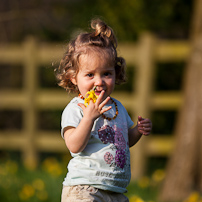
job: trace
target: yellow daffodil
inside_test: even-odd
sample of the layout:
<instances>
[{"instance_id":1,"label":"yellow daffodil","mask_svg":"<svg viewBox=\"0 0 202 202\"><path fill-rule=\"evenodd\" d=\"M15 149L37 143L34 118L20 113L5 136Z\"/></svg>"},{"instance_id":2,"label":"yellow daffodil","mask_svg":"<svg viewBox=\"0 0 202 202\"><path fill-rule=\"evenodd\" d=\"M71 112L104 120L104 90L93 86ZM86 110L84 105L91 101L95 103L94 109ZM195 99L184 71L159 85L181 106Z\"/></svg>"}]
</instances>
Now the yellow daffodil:
<instances>
[{"instance_id":1,"label":"yellow daffodil","mask_svg":"<svg viewBox=\"0 0 202 202\"><path fill-rule=\"evenodd\" d=\"M85 96L84 104L87 108L88 103L89 105L90 100L91 100L95 103L98 97L95 93L96 85L92 90L88 91Z\"/></svg>"},{"instance_id":2,"label":"yellow daffodil","mask_svg":"<svg viewBox=\"0 0 202 202\"><path fill-rule=\"evenodd\" d=\"M152 178L154 182L159 182L163 180L165 176L165 171L161 169L157 169L152 175Z\"/></svg>"},{"instance_id":3,"label":"yellow daffodil","mask_svg":"<svg viewBox=\"0 0 202 202\"><path fill-rule=\"evenodd\" d=\"M22 200L27 200L33 196L34 196L35 192L35 189L31 186L33 185L27 184L25 184L22 188L20 192L19 191L19 196L21 199Z\"/></svg>"},{"instance_id":4,"label":"yellow daffodil","mask_svg":"<svg viewBox=\"0 0 202 202\"><path fill-rule=\"evenodd\" d=\"M133 202L144 202L141 198L135 195L131 197L130 196L130 201Z\"/></svg>"},{"instance_id":5,"label":"yellow daffodil","mask_svg":"<svg viewBox=\"0 0 202 202\"><path fill-rule=\"evenodd\" d=\"M142 177L142 178L138 180L138 186L142 188L146 188L149 187L150 183L150 181L149 177L146 176Z\"/></svg>"},{"instance_id":6,"label":"yellow daffodil","mask_svg":"<svg viewBox=\"0 0 202 202\"><path fill-rule=\"evenodd\" d=\"M197 192L192 192L189 196L184 202L199 202L200 198L200 194Z\"/></svg>"}]
</instances>

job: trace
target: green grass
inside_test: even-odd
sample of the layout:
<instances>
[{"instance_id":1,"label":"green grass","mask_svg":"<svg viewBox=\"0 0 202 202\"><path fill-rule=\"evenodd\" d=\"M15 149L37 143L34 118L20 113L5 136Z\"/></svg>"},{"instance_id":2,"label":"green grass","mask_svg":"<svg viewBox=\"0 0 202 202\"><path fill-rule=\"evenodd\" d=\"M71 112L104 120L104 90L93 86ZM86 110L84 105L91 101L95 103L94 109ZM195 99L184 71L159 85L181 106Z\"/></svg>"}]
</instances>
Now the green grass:
<instances>
[{"instance_id":1,"label":"green grass","mask_svg":"<svg viewBox=\"0 0 202 202\"><path fill-rule=\"evenodd\" d=\"M66 175L66 168L68 160L67 156L63 157L53 156L49 155L44 157L37 169L33 170L29 170L24 167L20 162L20 160L14 160L8 156L3 158L0 154L0 201L7 202L53 202L60 201L62 188L62 184L63 180ZM164 170L159 168L157 169L152 168L153 172L148 176L144 176L138 180L130 183L128 187L127 186L128 191L125 195L129 198L130 202L157 202L158 195L159 189L163 180L165 175ZM202 196L197 192L192 192L188 198L182 202L202 202Z\"/></svg>"},{"instance_id":2,"label":"green grass","mask_svg":"<svg viewBox=\"0 0 202 202\"><path fill-rule=\"evenodd\" d=\"M56 159L52 158L48 158L43 161L41 165L35 170L27 170L20 164L15 161L11 160L7 160L0 163L0 195L1 201L8 202L15 202L28 201L32 202L47 201L51 202L60 201L60 197L62 188L62 182L65 175L65 171L64 171L62 163L59 163ZM65 164L64 167L65 169Z\"/></svg>"},{"instance_id":3,"label":"green grass","mask_svg":"<svg viewBox=\"0 0 202 202\"><path fill-rule=\"evenodd\" d=\"M66 168L67 162L65 161L59 160L55 157L46 157L40 164L37 169L33 170L29 170L22 166L22 164L15 160L9 159L0 160L0 197L1 201L8 202L22 202L26 201L33 202L41 202L39 201L48 202L53 202L60 201L61 192L62 188L62 182L66 174ZM163 177L164 172L160 170L156 170L151 177L146 177L146 176L135 182L131 182L128 188L128 193L125 194L130 198L130 202L152 201L156 201L158 190L159 184Z\"/></svg>"}]
</instances>

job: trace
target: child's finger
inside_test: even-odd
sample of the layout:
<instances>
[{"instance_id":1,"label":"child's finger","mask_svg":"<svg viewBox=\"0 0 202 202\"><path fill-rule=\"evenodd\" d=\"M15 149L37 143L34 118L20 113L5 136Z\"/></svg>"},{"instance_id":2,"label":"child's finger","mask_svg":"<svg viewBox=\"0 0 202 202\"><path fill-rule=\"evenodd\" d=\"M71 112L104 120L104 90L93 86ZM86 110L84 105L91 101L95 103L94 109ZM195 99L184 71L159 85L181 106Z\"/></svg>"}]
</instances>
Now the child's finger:
<instances>
[{"instance_id":1,"label":"child's finger","mask_svg":"<svg viewBox=\"0 0 202 202\"><path fill-rule=\"evenodd\" d=\"M97 104L99 105L101 102L105 92L106 91L102 90L96 101Z\"/></svg>"},{"instance_id":2,"label":"child's finger","mask_svg":"<svg viewBox=\"0 0 202 202\"><path fill-rule=\"evenodd\" d=\"M148 131L144 129L139 129L139 132L144 135L147 136L149 135L151 131L149 129Z\"/></svg>"},{"instance_id":3,"label":"child's finger","mask_svg":"<svg viewBox=\"0 0 202 202\"><path fill-rule=\"evenodd\" d=\"M140 116L138 116L138 122L136 123L140 124L140 122L144 119Z\"/></svg>"},{"instance_id":4,"label":"child's finger","mask_svg":"<svg viewBox=\"0 0 202 202\"><path fill-rule=\"evenodd\" d=\"M110 106L108 107L103 109L99 112L102 114L107 111L111 109L113 107Z\"/></svg>"},{"instance_id":5,"label":"child's finger","mask_svg":"<svg viewBox=\"0 0 202 202\"><path fill-rule=\"evenodd\" d=\"M100 105L101 110L106 104L107 104L110 99L110 97L107 97Z\"/></svg>"},{"instance_id":6,"label":"child's finger","mask_svg":"<svg viewBox=\"0 0 202 202\"><path fill-rule=\"evenodd\" d=\"M152 127L151 123L145 123L141 124L141 123L137 125L140 127L142 127L147 128Z\"/></svg>"},{"instance_id":7,"label":"child's finger","mask_svg":"<svg viewBox=\"0 0 202 202\"><path fill-rule=\"evenodd\" d=\"M83 110L86 108L84 104L80 103L78 103L78 107L79 105L82 109Z\"/></svg>"},{"instance_id":8,"label":"child's finger","mask_svg":"<svg viewBox=\"0 0 202 202\"><path fill-rule=\"evenodd\" d=\"M142 134L145 136L149 136L150 134L148 131L147 133L145 132Z\"/></svg>"},{"instance_id":9,"label":"child's finger","mask_svg":"<svg viewBox=\"0 0 202 202\"><path fill-rule=\"evenodd\" d=\"M145 120L140 116L138 116L138 121Z\"/></svg>"},{"instance_id":10,"label":"child's finger","mask_svg":"<svg viewBox=\"0 0 202 202\"><path fill-rule=\"evenodd\" d=\"M145 118L147 119L143 119L139 122L142 123L151 123L150 119Z\"/></svg>"}]
</instances>

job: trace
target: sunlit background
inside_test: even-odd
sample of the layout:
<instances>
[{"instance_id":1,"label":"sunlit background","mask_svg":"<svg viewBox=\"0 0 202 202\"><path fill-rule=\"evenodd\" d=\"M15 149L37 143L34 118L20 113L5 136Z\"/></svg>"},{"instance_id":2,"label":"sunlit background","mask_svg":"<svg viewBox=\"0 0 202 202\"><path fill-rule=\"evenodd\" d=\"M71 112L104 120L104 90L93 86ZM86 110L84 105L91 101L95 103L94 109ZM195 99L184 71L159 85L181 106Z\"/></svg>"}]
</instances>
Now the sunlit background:
<instances>
[{"instance_id":1,"label":"sunlit background","mask_svg":"<svg viewBox=\"0 0 202 202\"><path fill-rule=\"evenodd\" d=\"M120 44L119 52L126 56L128 83L117 87L114 93L118 98L125 94L128 100L122 101L135 121L139 111L132 108L138 109L140 99L139 92L141 81L146 73L140 74L136 55L132 56L130 50L137 49L144 40L144 36L150 36L146 39L151 40L151 52L155 52L155 44L159 44L158 56L152 54L152 77L150 81L151 88L146 88L149 93L148 98L152 100L152 104L145 102L146 106L142 112L152 120L153 124L152 139L142 141L139 145L149 145L141 150L137 144L137 149L144 159L138 166L138 160L132 163L134 176L129 186L127 195L131 202L156 201L165 173L166 164L173 147L175 125L182 97L183 80L189 49L190 29L193 12L193 0L123 0L84 0L1 0L0 7L0 144L0 201L4 202L39 201L55 202L60 200L63 179L66 175L68 162L71 158L60 135L60 120L62 111L72 96L67 94L64 90L59 88L54 74L54 69L58 64L68 41L82 31L89 31L91 18L100 18L113 28ZM185 201L202 201L198 192L193 192ZM168 53L172 59L164 59L164 46L172 48ZM176 53L172 53L173 45L177 48ZM171 96L171 104L166 95ZM32 70L36 65L38 70ZM144 51L141 55L144 59ZM140 79L136 76L142 75ZM135 152L136 145L132 151ZM131 101L130 96L135 101Z\"/></svg>"}]
</instances>

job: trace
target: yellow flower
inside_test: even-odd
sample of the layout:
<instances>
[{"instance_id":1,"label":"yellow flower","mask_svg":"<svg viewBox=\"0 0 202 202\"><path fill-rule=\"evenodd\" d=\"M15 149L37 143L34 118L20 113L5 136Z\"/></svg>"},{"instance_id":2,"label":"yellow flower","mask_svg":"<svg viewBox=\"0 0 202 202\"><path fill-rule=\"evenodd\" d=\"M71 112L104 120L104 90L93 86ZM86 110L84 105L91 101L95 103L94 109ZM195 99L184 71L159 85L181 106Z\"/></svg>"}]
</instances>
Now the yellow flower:
<instances>
[{"instance_id":1,"label":"yellow flower","mask_svg":"<svg viewBox=\"0 0 202 202\"><path fill-rule=\"evenodd\" d=\"M133 195L135 196L130 197L130 202L144 202L140 197Z\"/></svg>"},{"instance_id":2,"label":"yellow flower","mask_svg":"<svg viewBox=\"0 0 202 202\"><path fill-rule=\"evenodd\" d=\"M37 198L42 201L44 201L48 199L48 193L47 192L43 190L44 191L40 191L36 193Z\"/></svg>"},{"instance_id":3,"label":"yellow flower","mask_svg":"<svg viewBox=\"0 0 202 202\"><path fill-rule=\"evenodd\" d=\"M14 161L8 160L5 165L8 172L8 173L15 174L18 170L18 164Z\"/></svg>"},{"instance_id":4,"label":"yellow flower","mask_svg":"<svg viewBox=\"0 0 202 202\"><path fill-rule=\"evenodd\" d=\"M138 186L142 188L144 188L148 187L150 183L150 179L146 176L142 177L139 181L138 179Z\"/></svg>"},{"instance_id":5,"label":"yellow flower","mask_svg":"<svg viewBox=\"0 0 202 202\"><path fill-rule=\"evenodd\" d=\"M45 159L42 165L43 169L47 172L53 176L55 176L56 177L61 175L63 171L62 168L62 166L55 158L51 157L46 159Z\"/></svg>"},{"instance_id":6,"label":"yellow flower","mask_svg":"<svg viewBox=\"0 0 202 202\"><path fill-rule=\"evenodd\" d=\"M31 185L27 184L25 184L22 188L19 194L19 197L23 200L27 200L33 196L34 196L35 192L35 190Z\"/></svg>"},{"instance_id":7,"label":"yellow flower","mask_svg":"<svg viewBox=\"0 0 202 202\"><path fill-rule=\"evenodd\" d=\"M86 93L84 103L85 107L86 105L86 108L89 103L91 99L94 103L95 103L98 97L95 93L96 85L95 88L94 88Z\"/></svg>"},{"instance_id":8,"label":"yellow flower","mask_svg":"<svg viewBox=\"0 0 202 202\"><path fill-rule=\"evenodd\" d=\"M40 191L44 190L45 186L44 181L40 179L36 179L32 182L32 186L37 190L41 190Z\"/></svg>"},{"instance_id":9,"label":"yellow flower","mask_svg":"<svg viewBox=\"0 0 202 202\"><path fill-rule=\"evenodd\" d=\"M200 197L199 193L197 192L192 192L189 196L184 202L198 202Z\"/></svg>"},{"instance_id":10,"label":"yellow flower","mask_svg":"<svg viewBox=\"0 0 202 202\"><path fill-rule=\"evenodd\" d=\"M2 176L6 176L7 174L7 168L6 170L5 165L0 165L0 175Z\"/></svg>"},{"instance_id":11,"label":"yellow flower","mask_svg":"<svg viewBox=\"0 0 202 202\"><path fill-rule=\"evenodd\" d=\"M155 182L159 182L163 180L165 176L165 174L164 170L160 169L158 169L153 173L152 178L154 181Z\"/></svg>"}]
</instances>

